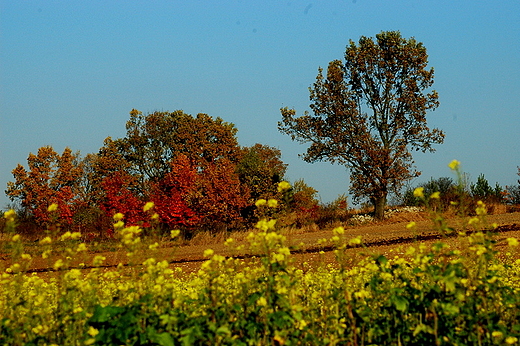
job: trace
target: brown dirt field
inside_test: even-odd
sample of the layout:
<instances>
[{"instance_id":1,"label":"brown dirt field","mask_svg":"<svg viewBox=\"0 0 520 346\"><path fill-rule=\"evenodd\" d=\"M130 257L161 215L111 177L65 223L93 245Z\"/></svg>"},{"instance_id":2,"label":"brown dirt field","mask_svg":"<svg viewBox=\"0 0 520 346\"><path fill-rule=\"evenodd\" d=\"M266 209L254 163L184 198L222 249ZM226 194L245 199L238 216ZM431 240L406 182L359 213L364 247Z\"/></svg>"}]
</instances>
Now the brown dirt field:
<instances>
[{"instance_id":1,"label":"brown dirt field","mask_svg":"<svg viewBox=\"0 0 520 346\"><path fill-rule=\"evenodd\" d=\"M383 222L357 226L345 226L345 239L361 236L363 240L364 248L353 248L346 250L353 254L364 252L373 252L387 255L392 252L396 254L403 245L411 244L417 241L431 243L441 240L450 243L456 242L456 238L444 238L436 231L432 230L432 222L425 213L410 213L408 214L400 214L392 219ZM134 263L141 263L145 258L152 257L162 260L166 259L170 262L172 267L180 267L187 273L197 271L205 259L203 255L204 250L211 248L218 254L229 256L251 257L251 255L244 251L238 252L230 250L222 243L203 245L193 245L174 247L161 247L154 253L146 253L135 259ZM329 239L332 235L331 229L310 232L302 230L289 229L284 231L294 259L298 265L304 262L312 264L334 262L334 254L331 246L323 245L318 245L318 240L324 238ZM511 237L520 238L520 212L503 214L488 215L486 220L489 225L494 223L498 225L497 231L499 240ZM71 266L75 267L80 263L91 263L93 256L100 255L107 258L103 267L109 269L114 268L120 263L128 264L128 258L123 251L106 251L105 252L89 253L83 258L72 259ZM33 258L29 272L45 272L52 271L51 266L52 260L45 260L41 258ZM463 225L468 219L451 218L447 220L450 227L459 230L464 229ZM0 262L0 269L10 265L10 261L4 253ZM412 220L416 222L416 231L408 230L406 225ZM236 244L246 243L242 240L237 239ZM500 242L498 247L500 251Z\"/></svg>"}]
</instances>

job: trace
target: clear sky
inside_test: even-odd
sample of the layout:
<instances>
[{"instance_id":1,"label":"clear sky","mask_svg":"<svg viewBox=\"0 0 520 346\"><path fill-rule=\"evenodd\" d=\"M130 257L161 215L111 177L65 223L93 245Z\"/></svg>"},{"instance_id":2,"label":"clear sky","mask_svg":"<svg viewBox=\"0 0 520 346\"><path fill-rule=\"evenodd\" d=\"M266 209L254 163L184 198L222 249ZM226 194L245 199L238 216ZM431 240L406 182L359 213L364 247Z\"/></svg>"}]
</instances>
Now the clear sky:
<instances>
[{"instance_id":1,"label":"clear sky","mask_svg":"<svg viewBox=\"0 0 520 346\"><path fill-rule=\"evenodd\" d=\"M238 129L239 144L246 146L261 143L279 148L288 167L288 178L292 181L301 178L318 190L322 201L327 203L349 189L347 169L327 163L309 164L297 157L307 148L294 142L277 130L281 107L295 108L300 115L309 108L309 87L316 78L318 67L327 67L329 61L342 58L350 38L357 42L360 36L373 36L382 31L399 30L405 38L414 37L427 47L430 64L435 70L435 88L439 94L440 107L427 115L430 126L444 129L447 138L434 154L414 154L417 169L424 173L412 183L426 182L431 177L452 176L447 164L457 158L474 182L482 172L491 184L512 185L518 179L516 167L520 165L520 0L483 1L385 0L312 1L288 0L148 1L0 0L0 209L9 202L3 191L12 178L11 171L19 163L26 165L27 155L48 144L61 153L66 146L85 155L98 150L107 136L122 137L132 107L144 112L181 110L194 115L200 112L234 123Z\"/></svg>"}]
</instances>

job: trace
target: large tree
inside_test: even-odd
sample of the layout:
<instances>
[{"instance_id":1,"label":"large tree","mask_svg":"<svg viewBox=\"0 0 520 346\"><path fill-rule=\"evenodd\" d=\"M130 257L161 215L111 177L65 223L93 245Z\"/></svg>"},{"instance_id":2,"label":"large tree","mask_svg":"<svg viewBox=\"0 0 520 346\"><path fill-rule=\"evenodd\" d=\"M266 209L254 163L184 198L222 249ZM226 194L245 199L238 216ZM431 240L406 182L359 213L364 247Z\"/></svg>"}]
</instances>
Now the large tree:
<instances>
[{"instance_id":1,"label":"large tree","mask_svg":"<svg viewBox=\"0 0 520 346\"><path fill-rule=\"evenodd\" d=\"M37 155L30 153L27 159L28 167L27 171L20 163L12 172L15 181L7 183L6 193L10 200L20 202L21 206L33 216L38 223L45 224L51 220L51 216L47 209L53 203L58 205L59 222L70 224L72 221L72 217L76 209L81 206L82 202L78 197L81 191L80 183L83 172L83 167L79 157L79 153L73 153L70 148L65 148L62 155L57 154L51 146L39 147Z\"/></svg>"},{"instance_id":2,"label":"large tree","mask_svg":"<svg viewBox=\"0 0 520 346\"><path fill-rule=\"evenodd\" d=\"M426 111L435 109L439 105L437 92L430 89L433 83L434 68L427 69L428 57L425 46L413 38L405 39L396 31L379 33L375 38L361 37L358 44L351 40L346 49L344 61L336 60L329 63L326 76L320 67L316 82L309 89L313 116L307 112L298 118L294 109L281 108L282 120L279 124L279 130L291 136L293 140L311 144L302 158L309 162L326 160L347 166L350 171L351 186L350 191L356 200L368 197L374 206L376 218L383 218L388 193L401 188L404 182L420 174L414 168L410 150L434 151L432 144L443 142L444 133L437 129L430 130L426 123Z\"/></svg>"},{"instance_id":3,"label":"large tree","mask_svg":"<svg viewBox=\"0 0 520 346\"><path fill-rule=\"evenodd\" d=\"M145 115L134 109L130 113L130 118L126 125L126 137L114 140L108 138L98 154L94 167L99 179L112 176L115 172L124 171L136 180L135 186L116 185L122 192L125 188L142 200L151 200L158 203L157 211L162 220L169 224L180 220L181 216L189 218L186 222L192 225L196 219L202 224L215 225L240 220L240 210L245 207L249 193L248 188L240 184L236 167L241 157L241 150L236 137L237 130L233 124L225 122L220 118L213 118L206 114L189 115L180 110L172 112L156 112ZM179 188L179 181L190 181L190 188ZM121 191L114 196L124 196Z\"/></svg>"},{"instance_id":4,"label":"large tree","mask_svg":"<svg viewBox=\"0 0 520 346\"><path fill-rule=\"evenodd\" d=\"M254 205L257 200L262 198L265 199L275 198L277 195L277 184L283 180L287 166L281 159L281 153L280 149L257 143L250 147L243 147L241 160L238 164L237 169L241 183L248 187L250 191L250 204Z\"/></svg>"},{"instance_id":5,"label":"large tree","mask_svg":"<svg viewBox=\"0 0 520 346\"><path fill-rule=\"evenodd\" d=\"M201 171L210 165L217 163L222 159L229 160L234 163L238 162L240 155L240 149L236 136L237 130L233 124L225 122L220 118L213 118L206 114L201 113L194 117L179 110L172 112L156 112L145 115L134 109L130 113L130 118L126 125L127 133L126 137L115 141L119 152L130 164L130 171L144 181L148 180L155 181L162 178L170 169L170 162L175 159L177 155L183 154L194 164L197 170Z\"/></svg>"}]
</instances>

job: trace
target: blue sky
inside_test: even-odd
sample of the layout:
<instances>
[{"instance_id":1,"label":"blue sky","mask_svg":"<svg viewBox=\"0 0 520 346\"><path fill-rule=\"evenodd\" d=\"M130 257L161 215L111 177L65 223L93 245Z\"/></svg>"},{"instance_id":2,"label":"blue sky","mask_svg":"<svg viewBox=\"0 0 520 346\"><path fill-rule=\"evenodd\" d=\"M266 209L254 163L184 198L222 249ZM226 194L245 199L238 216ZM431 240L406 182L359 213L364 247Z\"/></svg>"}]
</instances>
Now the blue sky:
<instances>
[{"instance_id":1,"label":"blue sky","mask_svg":"<svg viewBox=\"0 0 520 346\"><path fill-rule=\"evenodd\" d=\"M457 158L474 182L482 172L491 184L512 185L518 179L516 167L520 165L520 0L486 1L338 0L324 1L275 0L259 1L105 1L0 0L0 209L9 202L3 191L12 177L10 172L19 163L26 164L27 155L48 144L61 153L66 146L83 154L97 151L107 136L123 137L129 112L133 107L143 112L183 110L189 114L206 113L237 125L239 144L246 146L261 143L279 148L288 167L288 178L292 181L301 178L318 190L322 201L329 202L349 189L348 172L344 167L326 163L308 164L297 156L307 148L294 142L277 130L281 107L295 108L299 114L309 109L309 87L315 80L319 66L326 68L329 61L342 58L348 41L390 30L399 30L405 38L414 37L427 47L431 67L435 68L435 88L439 94L440 108L428 114L429 125L445 130L446 140L433 154L414 154L416 166L423 174L412 183L426 182L431 177L452 176L447 164Z\"/></svg>"}]
</instances>

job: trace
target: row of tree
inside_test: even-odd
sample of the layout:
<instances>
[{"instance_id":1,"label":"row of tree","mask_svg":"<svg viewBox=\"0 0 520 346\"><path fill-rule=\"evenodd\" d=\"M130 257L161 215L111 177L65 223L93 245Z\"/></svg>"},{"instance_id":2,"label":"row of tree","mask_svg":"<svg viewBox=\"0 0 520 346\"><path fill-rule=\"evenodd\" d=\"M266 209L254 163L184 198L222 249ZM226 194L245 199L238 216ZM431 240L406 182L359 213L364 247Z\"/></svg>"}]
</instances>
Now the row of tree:
<instances>
[{"instance_id":1,"label":"row of tree","mask_svg":"<svg viewBox=\"0 0 520 346\"><path fill-rule=\"evenodd\" d=\"M57 203L59 218L70 224L74 218L90 220L93 215L124 212L126 222L133 223L146 219L142 206L147 200L155 203L154 213L165 227L184 226L229 227L255 216L254 200L276 197L277 192L275 184L283 179L286 168L277 149L260 144L244 148L238 145L234 125L204 114L193 117L181 111L161 112L145 115L132 109L125 137L117 140L107 138L97 154L89 154L83 160L68 148L60 156L50 147L39 148L38 154L28 157L29 171L20 165L12 172L16 180L8 185L7 194L41 223L49 222L48 203ZM310 88L311 114L307 112L298 117L294 109L282 108L279 130L293 139L310 145L303 157L308 163L325 160L345 165L350 171L350 192L356 202L366 199L372 202L376 219L382 219L389 194L400 192L407 182L421 173L414 167L411 151L434 152L434 145L443 143L444 132L427 126L426 113L436 109L439 104L437 91L431 89L434 81L434 69L428 67L428 57L425 46L413 38L406 39L397 31L379 33L375 38L361 37L358 44L351 40L345 51L344 59L331 61L325 74L320 67L316 81ZM311 188L305 187L304 191L293 191L292 204L299 200L301 208L312 211L316 204ZM498 189L484 185L484 177L479 177L473 194L498 194Z\"/></svg>"},{"instance_id":2,"label":"row of tree","mask_svg":"<svg viewBox=\"0 0 520 346\"><path fill-rule=\"evenodd\" d=\"M235 126L218 118L214 119L206 114L192 116L181 111L167 112L156 112L145 115L134 109L126 125L126 137L114 140L109 136L96 154L88 154L84 158L67 147L60 156L49 146L40 148L36 154L30 154L27 160L28 168L18 165L13 171L14 181L8 183L6 195L40 226L58 221L64 226L97 229L108 229L111 216L119 212L124 214L124 221L129 224L148 223L152 218L163 228L181 227L185 229L236 227L255 218L255 202L259 199L281 198L276 184L283 180L287 165L282 162L280 150L260 143L250 147L242 147L238 145ZM291 199L279 208L295 208L309 204L308 188L304 184L297 190L291 190ZM144 204L150 201L155 203L152 211L143 211ZM47 208L53 203L57 204L58 209L50 214Z\"/></svg>"}]
</instances>

